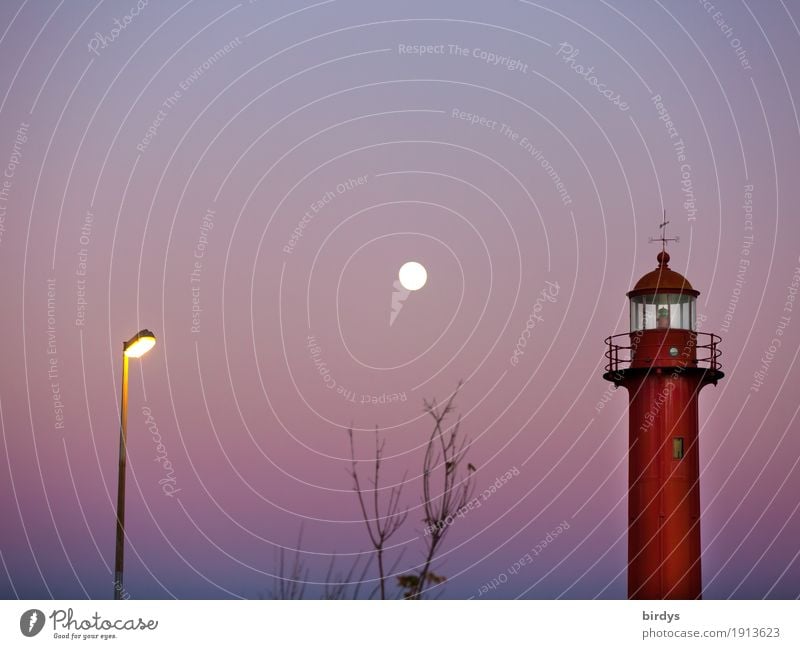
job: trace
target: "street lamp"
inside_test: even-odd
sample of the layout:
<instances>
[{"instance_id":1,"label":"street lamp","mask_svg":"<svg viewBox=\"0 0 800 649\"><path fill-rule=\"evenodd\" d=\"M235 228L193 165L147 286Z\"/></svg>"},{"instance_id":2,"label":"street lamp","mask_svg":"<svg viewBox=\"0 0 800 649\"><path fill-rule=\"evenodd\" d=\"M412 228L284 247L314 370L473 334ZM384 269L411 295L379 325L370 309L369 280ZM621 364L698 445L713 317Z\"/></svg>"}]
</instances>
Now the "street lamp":
<instances>
[{"instance_id":1,"label":"street lamp","mask_svg":"<svg viewBox=\"0 0 800 649\"><path fill-rule=\"evenodd\" d=\"M155 336L150 330L143 329L123 344L123 356L120 419L120 438L117 504L114 599L122 599L123 585L124 518L125 502L126 455L128 382L128 359L141 357L154 346L156 341Z\"/></svg>"}]
</instances>

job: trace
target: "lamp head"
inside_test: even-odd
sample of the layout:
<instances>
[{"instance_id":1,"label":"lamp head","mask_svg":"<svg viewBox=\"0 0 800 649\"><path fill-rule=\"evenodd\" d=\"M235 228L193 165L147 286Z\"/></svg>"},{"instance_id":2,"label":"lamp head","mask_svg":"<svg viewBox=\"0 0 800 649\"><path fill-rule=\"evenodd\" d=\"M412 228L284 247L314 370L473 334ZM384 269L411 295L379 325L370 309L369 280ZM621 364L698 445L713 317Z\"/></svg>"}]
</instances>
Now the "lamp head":
<instances>
[{"instance_id":1,"label":"lamp head","mask_svg":"<svg viewBox=\"0 0 800 649\"><path fill-rule=\"evenodd\" d=\"M151 349L155 345L156 339L152 331L143 329L130 339L124 343L123 351L124 355L128 357L139 358Z\"/></svg>"}]
</instances>

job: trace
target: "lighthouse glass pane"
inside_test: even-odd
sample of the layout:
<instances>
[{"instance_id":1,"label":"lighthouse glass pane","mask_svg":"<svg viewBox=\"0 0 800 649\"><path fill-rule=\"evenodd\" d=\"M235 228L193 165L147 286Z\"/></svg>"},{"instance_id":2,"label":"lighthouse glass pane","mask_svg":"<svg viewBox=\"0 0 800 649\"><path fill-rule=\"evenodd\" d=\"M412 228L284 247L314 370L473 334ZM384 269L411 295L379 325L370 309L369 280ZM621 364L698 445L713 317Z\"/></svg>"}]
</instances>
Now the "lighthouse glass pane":
<instances>
[{"instance_id":1,"label":"lighthouse glass pane","mask_svg":"<svg viewBox=\"0 0 800 649\"><path fill-rule=\"evenodd\" d=\"M639 331L644 328L645 312L645 306L642 300L634 298L630 304L630 323L631 331Z\"/></svg>"},{"instance_id":2,"label":"lighthouse glass pane","mask_svg":"<svg viewBox=\"0 0 800 649\"><path fill-rule=\"evenodd\" d=\"M657 316L659 296L651 295L643 295L631 298L630 303L631 327L631 331L639 331L647 329L654 329L657 325Z\"/></svg>"},{"instance_id":3,"label":"lighthouse glass pane","mask_svg":"<svg viewBox=\"0 0 800 649\"><path fill-rule=\"evenodd\" d=\"M664 297L668 300L669 322L671 328L675 328L684 329L689 327L684 326L684 322L688 322L688 317L684 320L682 316L682 309L683 305L688 305L681 295L670 294Z\"/></svg>"},{"instance_id":4,"label":"lighthouse glass pane","mask_svg":"<svg viewBox=\"0 0 800 649\"><path fill-rule=\"evenodd\" d=\"M656 318L656 323L655 327L658 329L667 329L671 327L670 310L670 295L666 294L657 295Z\"/></svg>"},{"instance_id":5,"label":"lighthouse glass pane","mask_svg":"<svg viewBox=\"0 0 800 649\"><path fill-rule=\"evenodd\" d=\"M631 331L638 331L648 329L685 329L694 330L695 297L691 295L664 293L632 297L630 301L630 317Z\"/></svg>"}]
</instances>

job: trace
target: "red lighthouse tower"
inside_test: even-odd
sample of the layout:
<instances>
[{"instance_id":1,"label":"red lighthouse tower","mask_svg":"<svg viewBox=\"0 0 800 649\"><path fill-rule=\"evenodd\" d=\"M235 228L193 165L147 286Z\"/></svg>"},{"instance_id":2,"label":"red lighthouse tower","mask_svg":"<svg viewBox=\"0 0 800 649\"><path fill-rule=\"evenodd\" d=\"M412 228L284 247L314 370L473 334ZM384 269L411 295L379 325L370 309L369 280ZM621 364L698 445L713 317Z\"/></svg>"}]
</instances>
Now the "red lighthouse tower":
<instances>
[{"instance_id":1,"label":"red lighthouse tower","mask_svg":"<svg viewBox=\"0 0 800 649\"><path fill-rule=\"evenodd\" d=\"M662 244L657 268L645 274L628 294L630 301L630 332L606 338L608 364L603 378L627 389L629 397L628 583L628 597L632 599L696 599L701 597L698 395L703 387L722 378L717 347L719 335L696 332L696 299L699 294L683 276L668 267L669 256Z\"/></svg>"}]
</instances>

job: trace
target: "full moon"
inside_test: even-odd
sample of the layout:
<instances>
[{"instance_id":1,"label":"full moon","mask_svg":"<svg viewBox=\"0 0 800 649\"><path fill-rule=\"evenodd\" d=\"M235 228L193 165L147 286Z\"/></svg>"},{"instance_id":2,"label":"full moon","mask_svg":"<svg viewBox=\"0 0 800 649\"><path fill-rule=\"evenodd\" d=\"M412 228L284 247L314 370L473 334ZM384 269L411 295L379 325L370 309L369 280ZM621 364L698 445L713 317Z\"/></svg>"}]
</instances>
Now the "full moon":
<instances>
[{"instance_id":1,"label":"full moon","mask_svg":"<svg viewBox=\"0 0 800 649\"><path fill-rule=\"evenodd\" d=\"M409 261L402 265L399 271L398 276L400 283L406 290L413 291L421 289L425 284L427 280L427 271L423 265L414 261Z\"/></svg>"}]
</instances>

